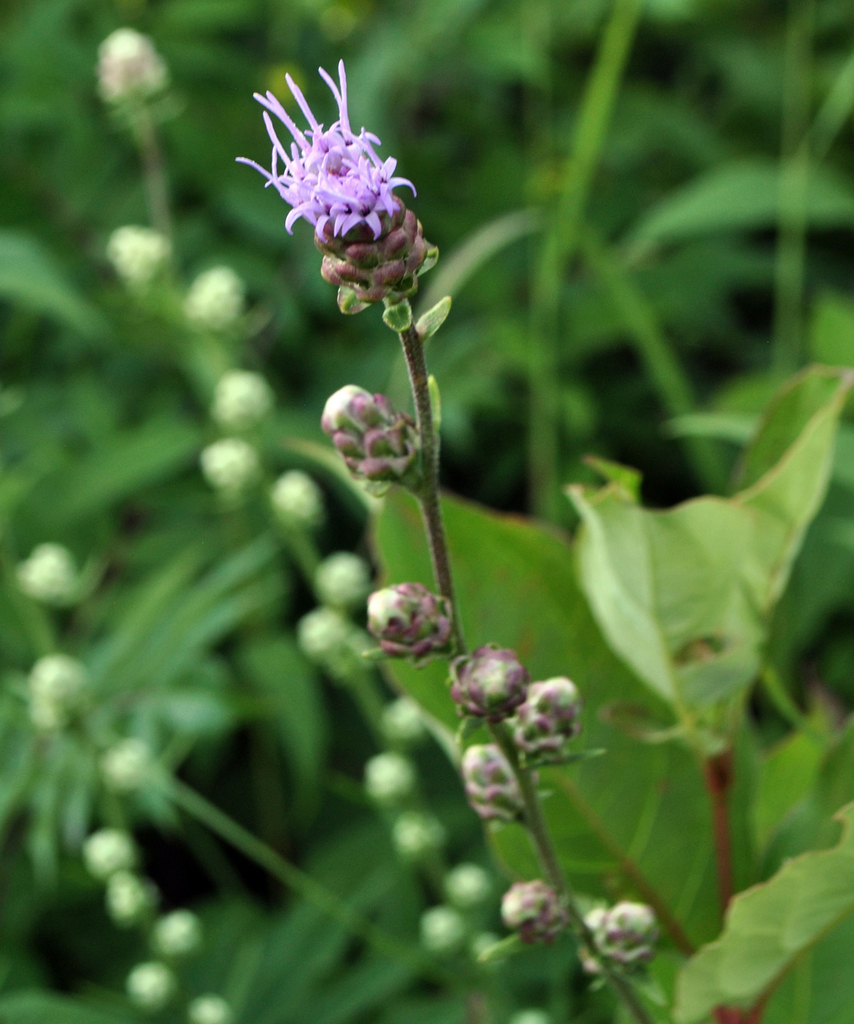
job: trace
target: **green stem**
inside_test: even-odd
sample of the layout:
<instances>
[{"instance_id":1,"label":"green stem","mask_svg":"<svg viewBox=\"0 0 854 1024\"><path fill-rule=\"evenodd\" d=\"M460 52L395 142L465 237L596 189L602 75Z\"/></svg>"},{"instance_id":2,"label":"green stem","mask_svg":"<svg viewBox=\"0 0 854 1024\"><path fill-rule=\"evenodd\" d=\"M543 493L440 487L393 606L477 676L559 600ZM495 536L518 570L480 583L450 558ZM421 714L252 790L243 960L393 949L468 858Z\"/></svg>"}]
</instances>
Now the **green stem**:
<instances>
[{"instance_id":1,"label":"green stem","mask_svg":"<svg viewBox=\"0 0 854 1024\"><path fill-rule=\"evenodd\" d=\"M534 276L532 292L531 328L529 456L531 505L537 514L553 519L558 508L559 418L560 403L558 318L561 288L566 268L576 253L581 223L596 170L598 166L619 87L642 7L642 0L616 0L599 46L595 64L588 81L582 102L569 160L569 168L557 209L549 217L550 226L543 243Z\"/></svg>"},{"instance_id":2,"label":"green stem","mask_svg":"<svg viewBox=\"0 0 854 1024\"><path fill-rule=\"evenodd\" d=\"M328 915L379 952L425 976L446 984L450 981L446 972L366 919L330 890L293 865L201 795L178 779L172 778L166 784L168 795L177 806L270 873L287 887Z\"/></svg>"},{"instance_id":3,"label":"green stem","mask_svg":"<svg viewBox=\"0 0 854 1024\"><path fill-rule=\"evenodd\" d=\"M154 228L167 238L172 239L172 229L169 205L169 193L164 163L150 111L147 106L142 106L136 116L134 126L143 166L143 176L150 219Z\"/></svg>"}]
</instances>

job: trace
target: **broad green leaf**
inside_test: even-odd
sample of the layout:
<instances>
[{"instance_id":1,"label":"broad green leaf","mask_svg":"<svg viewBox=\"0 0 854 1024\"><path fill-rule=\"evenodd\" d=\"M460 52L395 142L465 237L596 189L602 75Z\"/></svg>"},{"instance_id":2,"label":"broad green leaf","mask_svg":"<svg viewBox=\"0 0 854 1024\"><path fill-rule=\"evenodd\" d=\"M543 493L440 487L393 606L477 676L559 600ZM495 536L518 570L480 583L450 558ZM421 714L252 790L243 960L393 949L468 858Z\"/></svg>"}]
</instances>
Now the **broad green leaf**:
<instances>
[{"instance_id":1,"label":"broad green leaf","mask_svg":"<svg viewBox=\"0 0 854 1024\"><path fill-rule=\"evenodd\" d=\"M68 281L51 253L35 238L25 233L11 230L0 230L0 298L20 305L58 320L88 337L103 334L105 326L100 312L81 297Z\"/></svg>"},{"instance_id":2,"label":"broad green leaf","mask_svg":"<svg viewBox=\"0 0 854 1024\"><path fill-rule=\"evenodd\" d=\"M96 1024L133 1024L137 1019L134 1015L100 1008L88 1001L80 1000L43 991L14 993L0 998L0 1019L6 1024Z\"/></svg>"},{"instance_id":3,"label":"broad green leaf","mask_svg":"<svg viewBox=\"0 0 854 1024\"><path fill-rule=\"evenodd\" d=\"M767 752L762 762L754 810L754 826L757 845L760 849L766 844L771 834L790 810L806 796L818 773L826 748L819 738L807 732L794 732Z\"/></svg>"},{"instance_id":4,"label":"broad green leaf","mask_svg":"<svg viewBox=\"0 0 854 1024\"><path fill-rule=\"evenodd\" d=\"M753 485L730 499L708 497L692 500L666 511L644 510L613 484L594 493L577 485L567 490L582 519L577 549L582 583L599 624L614 649L655 693L676 705L705 705L718 701L751 682L759 668L770 615L785 586L805 530L823 499L829 478L838 419L852 380L844 373L816 366L791 381L775 399L745 460L745 477Z\"/></svg>"},{"instance_id":5,"label":"broad green leaf","mask_svg":"<svg viewBox=\"0 0 854 1024\"><path fill-rule=\"evenodd\" d=\"M710 233L728 231L748 231L777 225L779 203L779 168L776 163L753 160L733 162L719 166L671 193L645 214L630 234L628 241L634 256L639 256L658 246L681 241ZM807 209L808 223L818 228L854 226L854 194L847 183L828 170L813 167Z\"/></svg>"},{"instance_id":6,"label":"broad green leaf","mask_svg":"<svg viewBox=\"0 0 854 1024\"><path fill-rule=\"evenodd\" d=\"M854 911L854 805L847 805L837 815L844 829L838 845L830 850L807 853L785 864L771 880L735 897L727 912L724 931L719 939L702 949L683 969L677 981L676 1024L701 1024L716 1006L750 1007L776 979L794 966L800 956Z\"/></svg>"},{"instance_id":7,"label":"broad green leaf","mask_svg":"<svg viewBox=\"0 0 854 1024\"><path fill-rule=\"evenodd\" d=\"M827 364L854 367L854 304L845 296L832 292L827 292L819 297L813 308L809 334L810 354L814 360Z\"/></svg>"}]
</instances>

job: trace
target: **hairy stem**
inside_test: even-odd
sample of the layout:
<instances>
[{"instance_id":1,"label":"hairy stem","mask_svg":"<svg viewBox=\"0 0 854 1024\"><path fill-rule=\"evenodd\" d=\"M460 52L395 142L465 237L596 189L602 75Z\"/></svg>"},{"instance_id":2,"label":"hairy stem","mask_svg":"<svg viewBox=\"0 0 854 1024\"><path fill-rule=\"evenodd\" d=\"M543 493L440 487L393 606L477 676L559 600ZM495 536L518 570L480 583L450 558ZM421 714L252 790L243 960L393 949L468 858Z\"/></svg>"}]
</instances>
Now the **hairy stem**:
<instances>
[{"instance_id":1,"label":"hairy stem","mask_svg":"<svg viewBox=\"0 0 854 1024\"><path fill-rule=\"evenodd\" d=\"M730 835L728 805L728 796L733 780L733 754L731 749L706 760L704 764L704 780L711 804L718 883L722 912L725 912L734 892Z\"/></svg>"}]
</instances>

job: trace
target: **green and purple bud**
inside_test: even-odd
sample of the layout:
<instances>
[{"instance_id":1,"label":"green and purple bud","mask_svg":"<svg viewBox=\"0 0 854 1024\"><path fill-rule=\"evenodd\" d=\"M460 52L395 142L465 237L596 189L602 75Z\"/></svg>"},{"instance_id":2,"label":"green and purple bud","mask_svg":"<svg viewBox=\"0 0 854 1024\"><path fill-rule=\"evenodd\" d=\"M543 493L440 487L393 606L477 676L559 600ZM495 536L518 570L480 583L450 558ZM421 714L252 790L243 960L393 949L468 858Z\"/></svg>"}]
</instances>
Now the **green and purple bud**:
<instances>
[{"instance_id":1,"label":"green and purple bud","mask_svg":"<svg viewBox=\"0 0 854 1024\"><path fill-rule=\"evenodd\" d=\"M568 915L555 890L539 879L534 881L514 883L502 898L501 914L503 922L508 928L517 932L524 943L550 943L567 927Z\"/></svg>"},{"instance_id":2,"label":"green and purple bud","mask_svg":"<svg viewBox=\"0 0 854 1024\"><path fill-rule=\"evenodd\" d=\"M469 656L458 657L452 662L451 671L452 682L451 695L459 706L460 714L486 719L491 722L497 722L509 716L525 699L526 691L530 678L529 674L519 661L514 651L490 644L479 647Z\"/></svg>"},{"instance_id":3,"label":"green and purple bud","mask_svg":"<svg viewBox=\"0 0 854 1024\"><path fill-rule=\"evenodd\" d=\"M468 746L462 757L461 768L465 790L470 806L484 820L512 821L518 817L523 807L521 791L510 764L498 745L494 744Z\"/></svg>"},{"instance_id":4,"label":"green and purple bud","mask_svg":"<svg viewBox=\"0 0 854 1024\"><path fill-rule=\"evenodd\" d=\"M419 583L402 583L375 592L368 598L368 629L379 641L383 651L391 657L409 657L417 664L423 664L432 656L450 653L451 646L451 615L449 601L432 593Z\"/></svg>"},{"instance_id":5,"label":"green and purple bud","mask_svg":"<svg viewBox=\"0 0 854 1024\"><path fill-rule=\"evenodd\" d=\"M380 394L373 395L356 385L347 385L336 392L327 400L321 420L321 426L341 454L353 476L378 484L398 483L409 484L415 483L418 471L418 440L414 422L408 415L396 412L388 399Z\"/></svg>"},{"instance_id":6,"label":"green and purple bud","mask_svg":"<svg viewBox=\"0 0 854 1024\"><path fill-rule=\"evenodd\" d=\"M655 955L654 946L660 934L653 910L644 904L624 900L609 909L597 908L585 915L585 923L593 935L595 949L582 958L584 969L589 973L599 973L601 969L595 957L602 957L628 971L649 962Z\"/></svg>"},{"instance_id":7,"label":"green and purple bud","mask_svg":"<svg viewBox=\"0 0 854 1024\"><path fill-rule=\"evenodd\" d=\"M576 687L568 677L556 677L547 680L533 683L528 687L525 700L516 710L516 722L513 733L516 745L523 753L525 761L528 765L558 764L565 759L568 743L579 734L581 728L580 719L583 703Z\"/></svg>"}]
</instances>

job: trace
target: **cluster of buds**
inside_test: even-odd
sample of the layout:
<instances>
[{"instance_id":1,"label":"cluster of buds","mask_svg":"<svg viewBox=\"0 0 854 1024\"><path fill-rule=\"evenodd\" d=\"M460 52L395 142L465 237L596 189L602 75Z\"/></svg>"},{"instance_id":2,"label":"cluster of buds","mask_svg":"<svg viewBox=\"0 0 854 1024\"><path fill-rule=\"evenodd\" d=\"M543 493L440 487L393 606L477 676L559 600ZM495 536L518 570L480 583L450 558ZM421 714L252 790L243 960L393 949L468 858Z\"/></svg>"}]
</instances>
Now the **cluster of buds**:
<instances>
[{"instance_id":1,"label":"cluster of buds","mask_svg":"<svg viewBox=\"0 0 854 1024\"><path fill-rule=\"evenodd\" d=\"M393 482L415 485L418 471L418 440L414 422L407 414L396 412L388 399L380 394L372 394L354 385L347 385L336 392L327 400L321 420L321 425L343 457L352 475L376 485L387 485Z\"/></svg>"},{"instance_id":2,"label":"cluster of buds","mask_svg":"<svg viewBox=\"0 0 854 1024\"><path fill-rule=\"evenodd\" d=\"M75 659L63 654L46 655L34 664L28 679L30 718L36 728L44 731L60 729L66 726L84 698L88 682L86 667Z\"/></svg>"},{"instance_id":3,"label":"cluster of buds","mask_svg":"<svg viewBox=\"0 0 854 1024\"><path fill-rule=\"evenodd\" d=\"M365 765L365 788L368 796L380 806L393 807L404 802L413 794L416 784L416 775L412 762L407 758L395 752L387 751L374 756Z\"/></svg>"},{"instance_id":4,"label":"cluster of buds","mask_svg":"<svg viewBox=\"0 0 854 1024\"><path fill-rule=\"evenodd\" d=\"M177 980L173 970L156 960L139 964L131 970L126 981L126 989L129 1000L138 1009L152 1013L160 1011L169 1003L177 989Z\"/></svg>"},{"instance_id":5,"label":"cluster of buds","mask_svg":"<svg viewBox=\"0 0 854 1024\"><path fill-rule=\"evenodd\" d=\"M467 929L465 920L458 910L446 905L438 905L428 909L421 915L419 928L421 944L428 952L439 955L445 955L455 952L461 945L466 935Z\"/></svg>"},{"instance_id":6,"label":"cluster of buds","mask_svg":"<svg viewBox=\"0 0 854 1024\"><path fill-rule=\"evenodd\" d=\"M187 909L179 909L160 917L155 923L152 930L152 943L156 951L165 957L176 958L185 956L195 951L200 946L202 939L201 923L197 915Z\"/></svg>"},{"instance_id":7,"label":"cluster of buds","mask_svg":"<svg viewBox=\"0 0 854 1024\"><path fill-rule=\"evenodd\" d=\"M580 716L583 705L577 688L568 677L556 677L548 680L533 683L528 687L524 702L517 708L513 733L514 741L527 765L539 765L563 762L567 756L567 744L579 734L581 727Z\"/></svg>"},{"instance_id":8,"label":"cluster of buds","mask_svg":"<svg viewBox=\"0 0 854 1024\"><path fill-rule=\"evenodd\" d=\"M368 602L368 629L377 638L384 653L393 657L408 657L416 664L424 664L432 657L450 654L452 642L452 630L451 609L448 601L433 594L419 583L405 583L385 588L372 594Z\"/></svg>"},{"instance_id":9,"label":"cluster of buds","mask_svg":"<svg viewBox=\"0 0 854 1024\"><path fill-rule=\"evenodd\" d=\"M524 700L530 677L512 650L489 644L477 648L472 654L455 658L451 665L451 695L458 705L461 714L482 718L494 723L508 717Z\"/></svg>"},{"instance_id":10,"label":"cluster of buds","mask_svg":"<svg viewBox=\"0 0 854 1024\"><path fill-rule=\"evenodd\" d=\"M243 280L229 267L215 267L198 275L191 285L184 303L184 310L188 319L197 326L219 332L227 330L237 323L243 311L245 296L245 286Z\"/></svg>"},{"instance_id":11,"label":"cluster of buds","mask_svg":"<svg viewBox=\"0 0 854 1024\"><path fill-rule=\"evenodd\" d=\"M321 606L304 615L297 624L297 638L300 648L307 658L318 665L336 679L347 681L364 670L363 652L369 647L369 638L339 610Z\"/></svg>"},{"instance_id":12,"label":"cluster of buds","mask_svg":"<svg viewBox=\"0 0 854 1024\"><path fill-rule=\"evenodd\" d=\"M78 573L73 557L68 549L61 545L53 543L42 543L35 547L28 558L16 566L17 581L22 591L35 600L49 605L64 606L73 603L80 590Z\"/></svg>"},{"instance_id":13,"label":"cluster of buds","mask_svg":"<svg viewBox=\"0 0 854 1024\"><path fill-rule=\"evenodd\" d=\"M654 948L659 932L654 912L648 905L624 900L609 909L597 908L585 915L585 922L592 935L595 949L586 951L582 958L582 965L588 973L601 973L600 959L604 959L623 970L629 971L649 962L654 957Z\"/></svg>"},{"instance_id":14,"label":"cluster of buds","mask_svg":"<svg viewBox=\"0 0 854 1024\"><path fill-rule=\"evenodd\" d=\"M129 288L139 290L144 289L165 269L171 256L171 243L167 237L154 229L133 225L126 225L113 231L107 243L106 254L117 275Z\"/></svg>"},{"instance_id":15,"label":"cluster of buds","mask_svg":"<svg viewBox=\"0 0 854 1024\"><path fill-rule=\"evenodd\" d=\"M209 484L225 498L236 499L259 475L259 462L258 455L254 447L241 438L228 437L218 440L205 448L202 452L200 458L202 472Z\"/></svg>"},{"instance_id":16,"label":"cluster of buds","mask_svg":"<svg viewBox=\"0 0 854 1024\"><path fill-rule=\"evenodd\" d=\"M120 870L111 874L106 882L106 908L109 916L115 925L121 928L129 928L143 921L153 909L157 899L156 891L151 883L128 870Z\"/></svg>"},{"instance_id":17,"label":"cluster of buds","mask_svg":"<svg viewBox=\"0 0 854 1024\"><path fill-rule=\"evenodd\" d=\"M371 568L364 559L350 551L333 552L321 562L316 571L314 582L317 595L324 604L333 608L352 609L363 607L371 586Z\"/></svg>"},{"instance_id":18,"label":"cluster of buds","mask_svg":"<svg viewBox=\"0 0 854 1024\"><path fill-rule=\"evenodd\" d=\"M403 859L415 862L423 861L435 855L443 846L446 836L445 830L439 820L432 815L421 811L406 811L398 816L392 827L392 839L395 850Z\"/></svg>"},{"instance_id":19,"label":"cluster of buds","mask_svg":"<svg viewBox=\"0 0 854 1024\"><path fill-rule=\"evenodd\" d=\"M264 377L255 372L243 370L230 370L221 377L216 386L211 413L214 420L224 429L244 430L254 425L264 418L273 406L273 392Z\"/></svg>"},{"instance_id":20,"label":"cluster of buds","mask_svg":"<svg viewBox=\"0 0 854 1024\"><path fill-rule=\"evenodd\" d=\"M86 868L94 878L104 882L117 872L130 870L135 866L137 858L136 848L130 834L117 829L105 828L97 831L88 837L83 846L83 857Z\"/></svg>"},{"instance_id":21,"label":"cluster of buds","mask_svg":"<svg viewBox=\"0 0 854 1024\"><path fill-rule=\"evenodd\" d=\"M512 930L516 931L524 943L548 943L553 941L568 925L568 913L554 889L541 880L514 883L502 898L501 913L504 924Z\"/></svg>"},{"instance_id":22,"label":"cluster of buds","mask_svg":"<svg viewBox=\"0 0 854 1024\"><path fill-rule=\"evenodd\" d=\"M154 767L152 752L146 743L140 739L131 737L120 741L108 749L103 755L100 762L101 773L105 785L114 792L128 793L141 789L150 781Z\"/></svg>"},{"instance_id":23,"label":"cluster of buds","mask_svg":"<svg viewBox=\"0 0 854 1024\"><path fill-rule=\"evenodd\" d=\"M498 745L494 744L468 746L463 755L461 766L466 794L470 805L483 820L511 821L517 819L523 808L522 795L513 769Z\"/></svg>"},{"instance_id":24,"label":"cluster of buds","mask_svg":"<svg viewBox=\"0 0 854 1024\"><path fill-rule=\"evenodd\" d=\"M483 904L488 898L492 891L492 880L488 872L478 865L473 863L464 862L457 865L448 872L443 881L443 885L447 898L451 904L461 910L470 910Z\"/></svg>"},{"instance_id":25,"label":"cluster of buds","mask_svg":"<svg viewBox=\"0 0 854 1024\"><path fill-rule=\"evenodd\" d=\"M320 488L310 476L300 470L291 470L279 477L273 486L270 497L273 510L284 525L297 527L304 530L314 530L321 526L325 517L323 494Z\"/></svg>"},{"instance_id":26,"label":"cluster of buds","mask_svg":"<svg viewBox=\"0 0 854 1024\"><path fill-rule=\"evenodd\" d=\"M157 52L150 38L130 28L120 28L107 37L99 46L97 72L100 96L109 104L118 104L145 100L162 91L168 83L168 69L162 58Z\"/></svg>"}]
</instances>

